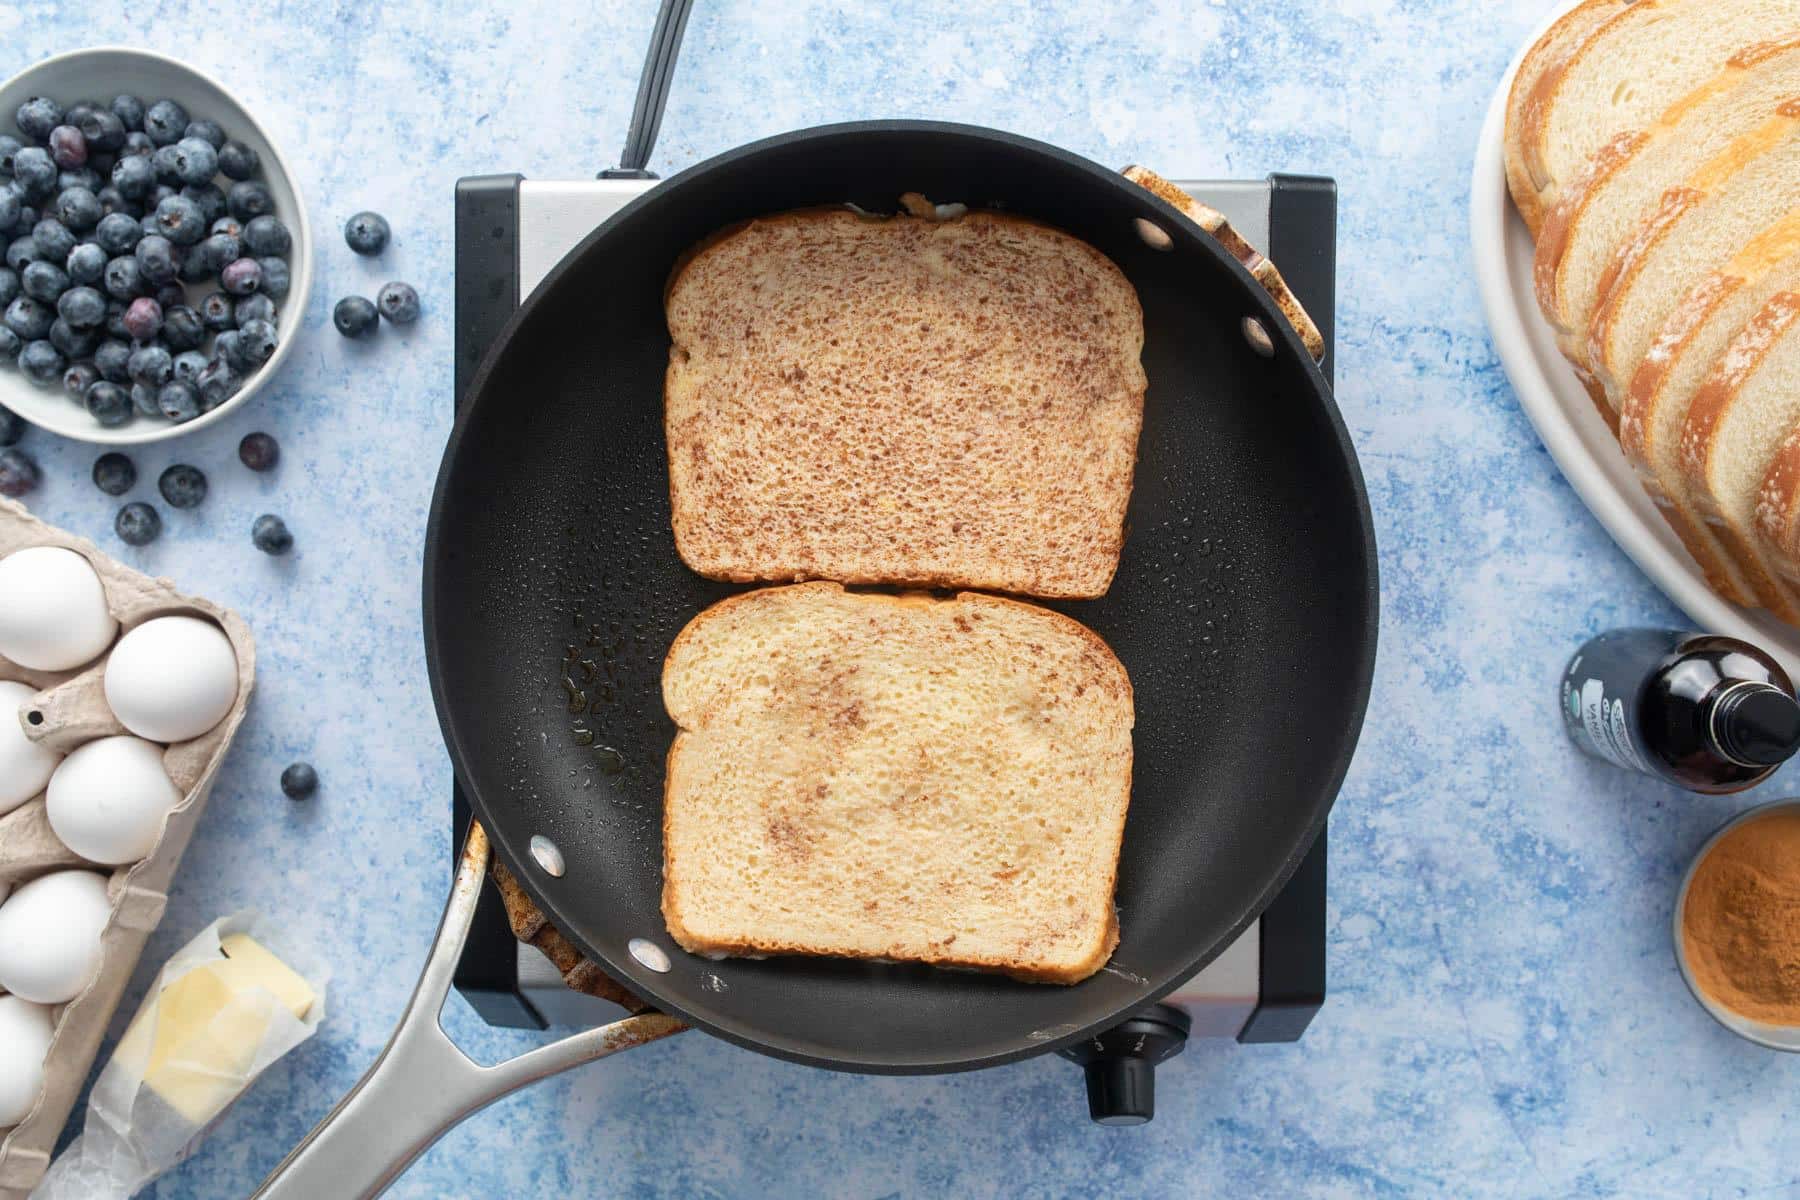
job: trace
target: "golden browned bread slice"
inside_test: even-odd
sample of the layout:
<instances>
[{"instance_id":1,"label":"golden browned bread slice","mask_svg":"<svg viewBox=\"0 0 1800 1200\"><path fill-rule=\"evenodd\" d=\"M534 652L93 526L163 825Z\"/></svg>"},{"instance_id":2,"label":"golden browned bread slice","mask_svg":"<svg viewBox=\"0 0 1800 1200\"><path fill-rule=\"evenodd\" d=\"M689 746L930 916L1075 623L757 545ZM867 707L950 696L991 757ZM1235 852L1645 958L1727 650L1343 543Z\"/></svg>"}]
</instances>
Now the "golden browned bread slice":
<instances>
[{"instance_id":1,"label":"golden browned bread slice","mask_svg":"<svg viewBox=\"0 0 1800 1200\"><path fill-rule=\"evenodd\" d=\"M1019 601L966 592L952 599L860 594L823 582L751 591L722 601L692 620L670 648L663 674L664 703L679 729L669 755L665 790L663 912L671 936L702 956L804 954L921 962L1002 972L1026 980L1073 984L1101 968L1118 940L1112 897L1131 781L1133 700L1125 670L1101 639L1071 618Z\"/></svg>"},{"instance_id":2,"label":"golden browned bread slice","mask_svg":"<svg viewBox=\"0 0 1800 1200\"><path fill-rule=\"evenodd\" d=\"M1523 148L1523 130L1540 122L1540 109L1566 62L1596 31L1633 0L1585 0L1565 13L1529 48L1513 78L1508 97L1505 125L1504 160L1509 189L1519 212L1535 237L1545 217L1538 198L1539 182L1532 177Z\"/></svg>"},{"instance_id":3,"label":"golden browned bread slice","mask_svg":"<svg viewBox=\"0 0 1800 1200\"><path fill-rule=\"evenodd\" d=\"M813 578L1000 590L1048 597L1093 597L1105 593L1118 564L1146 388L1141 311L1134 289L1112 262L1081 240L1035 222L981 211L946 220L865 217L846 210L812 210L751 221L701 247L672 279L666 302L672 345L665 390L673 527L678 551L689 566L708 577L745 581Z\"/></svg>"},{"instance_id":4,"label":"golden browned bread slice","mask_svg":"<svg viewBox=\"0 0 1800 1200\"><path fill-rule=\"evenodd\" d=\"M1800 214L1792 214L1752 241L1720 269L1697 283L1679 300L1633 376L1620 410L1620 444L1652 499L1719 594L1739 604L1758 604L1754 590L1731 556L1685 499L1685 490L1680 483L1678 455L1681 429L1695 394L1727 346L1756 312L1778 292L1800 289Z\"/></svg>"},{"instance_id":5,"label":"golden browned bread slice","mask_svg":"<svg viewBox=\"0 0 1800 1200\"><path fill-rule=\"evenodd\" d=\"M1547 212L1579 175L1593 154L1619 134L1648 127L1674 103L1725 68L1738 55L1760 52L1761 44L1787 41L1800 32L1800 0L1639 0L1613 14L1538 85L1543 93L1525 115L1517 135L1526 171L1537 190L1537 203Z\"/></svg>"},{"instance_id":6,"label":"golden browned bread slice","mask_svg":"<svg viewBox=\"0 0 1800 1200\"><path fill-rule=\"evenodd\" d=\"M1800 621L1800 603L1773 564L1768 543L1759 532L1757 512L1767 476L1784 442L1800 419L1800 292L1781 292L1770 298L1720 356L1695 397L1682 430L1680 453L1681 476L1688 500L1735 559L1762 605L1788 622Z\"/></svg>"}]
</instances>

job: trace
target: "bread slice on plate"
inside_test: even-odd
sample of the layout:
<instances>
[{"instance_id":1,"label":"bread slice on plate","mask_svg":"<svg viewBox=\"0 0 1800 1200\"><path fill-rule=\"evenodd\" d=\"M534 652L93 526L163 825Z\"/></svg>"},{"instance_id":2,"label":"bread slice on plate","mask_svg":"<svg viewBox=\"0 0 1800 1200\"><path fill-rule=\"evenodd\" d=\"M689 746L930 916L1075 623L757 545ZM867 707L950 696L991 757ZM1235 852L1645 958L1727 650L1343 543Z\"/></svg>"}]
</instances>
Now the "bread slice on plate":
<instances>
[{"instance_id":1,"label":"bread slice on plate","mask_svg":"<svg viewBox=\"0 0 1800 1200\"><path fill-rule=\"evenodd\" d=\"M664 915L671 937L691 952L710 956L796 954L907 961L1000 972L1031 982L1075 983L1100 969L1118 941L1112 897L1131 782L1133 699L1126 672L1101 638L1066 616L1022 602L969 592L950 599L851 593L834 583L818 582L745 592L706 609L682 631L668 653L663 676L664 703L679 729L668 759L664 821Z\"/></svg>"},{"instance_id":2,"label":"bread slice on plate","mask_svg":"<svg viewBox=\"0 0 1800 1200\"><path fill-rule=\"evenodd\" d=\"M1642 129L1655 122L1672 104L1721 71L1735 57L1769 43L1785 42L1800 33L1800 0L1639 0L1615 14L1573 51L1551 77L1540 81L1541 96L1525 115L1518 137L1525 168L1537 189L1537 203L1547 212L1581 173L1591 156L1620 133Z\"/></svg>"},{"instance_id":3,"label":"bread slice on plate","mask_svg":"<svg viewBox=\"0 0 1800 1200\"><path fill-rule=\"evenodd\" d=\"M1142 312L1133 286L1107 257L1069 234L1016 217L978 211L944 220L820 209L753 220L701 246L677 272L665 302L673 342L664 393L674 536L683 561L704 576L739 581L817 578L934 587L972 587L1049 597L1093 597L1105 593L1118 564L1145 397Z\"/></svg>"},{"instance_id":4,"label":"bread slice on plate","mask_svg":"<svg viewBox=\"0 0 1800 1200\"><path fill-rule=\"evenodd\" d=\"M1759 56L1744 56L1676 103L1648 128L1621 134L1600 148L1544 221L1537 240L1534 266L1537 295L1544 317L1562 334L1565 353L1585 351L1585 331L1616 263L1615 253L1657 209L1666 192L1711 169L1712 162L1741 139L1781 125L1800 111L1800 43ZM1754 148L1740 144L1737 155L1750 154Z\"/></svg>"},{"instance_id":5,"label":"bread slice on plate","mask_svg":"<svg viewBox=\"0 0 1800 1200\"><path fill-rule=\"evenodd\" d=\"M1749 581L1759 602L1786 622L1800 621L1800 603L1782 577L1757 525L1766 476L1786 438L1800 422L1800 292L1783 291L1770 298L1722 354L1697 393L1682 429L1680 453L1681 483L1687 488L1687 499L1734 558Z\"/></svg>"},{"instance_id":6,"label":"bread slice on plate","mask_svg":"<svg viewBox=\"0 0 1800 1200\"><path fill-rule=\"evenodd\" d=\"M1800 289L1800 213L1795 213L1766 230L1718 270L1696 284L1679 300L1631 379L1620 410L1619 443L1654 503L1700 566L1714 590L1730 601L1751 606L1760 603L1753 588L1728 551L1687 503L1679 478L1680 433L1695 394L1727 347L1770 298L1783 291Z\"/></svg>"},{"instance_id":7,"label":"bread slice on plate","mask_svg":"<svg viewBox=\"0 0 1800 1200\"><path fill-rule=\"evenodd\" d=\"M1532 178L1523 150L1522 131L1538 121L1538 111L1569 58L1600 28L1633 0L1583 0L1552 24L1527 51L1515 73L1509 93L1505 126L1504 162L1509 186L1515 205L1535 238L1545 217L1537 198L1541 182Z\"/></svg>"},{"instance_id":8,"label":"bread slice on plate","mask_svg":"<svg viewBox=\"0 0 1800 1200\"><path fill-rule=\"evenodd\" d=\"M1780 114L1739 138L1688 179L1690 183L1667 192L1658 210L1618 252L1619 267L1589 326L1587 364L1617 408L1629 380L1675 306L1690 287L1800 205L1800 109L1792 116Z\"/></svg>"}]
</instances>

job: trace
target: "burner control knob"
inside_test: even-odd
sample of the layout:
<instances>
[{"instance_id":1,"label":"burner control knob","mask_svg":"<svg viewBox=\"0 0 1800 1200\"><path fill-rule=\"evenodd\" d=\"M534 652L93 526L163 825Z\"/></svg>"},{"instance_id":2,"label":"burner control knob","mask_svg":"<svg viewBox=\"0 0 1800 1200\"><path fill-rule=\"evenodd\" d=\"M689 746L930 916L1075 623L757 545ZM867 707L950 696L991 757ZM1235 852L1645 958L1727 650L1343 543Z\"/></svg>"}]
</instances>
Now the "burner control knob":
<instances>
[{"instance_id":1,"label":"burner control knob","mask_svg":"<svg viewBox=\"0 0 1800 1200\"><path fill-rule=\"evenodd\" d=\"M1156 1065L1182 1052L1192 1024L1188 1014L1170 1005L1158 1004L1144 1008L1113 1028L1059 1051L1060 1055L1084 1066L1090 1116L1097 1124L1119 1126L1145 1124L1154 1117L1154 1074Z\"/></svg>"}]
</instances>

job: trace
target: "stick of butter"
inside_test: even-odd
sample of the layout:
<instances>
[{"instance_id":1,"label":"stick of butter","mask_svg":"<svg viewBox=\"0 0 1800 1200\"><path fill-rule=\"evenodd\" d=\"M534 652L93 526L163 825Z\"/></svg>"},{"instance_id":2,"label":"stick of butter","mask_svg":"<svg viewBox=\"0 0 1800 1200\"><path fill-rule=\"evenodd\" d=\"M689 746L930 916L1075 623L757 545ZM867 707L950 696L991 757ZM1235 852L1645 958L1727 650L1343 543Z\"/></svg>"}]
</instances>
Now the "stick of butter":
<instances>
[{"instance_id":1,"label":"stick of butter","mask_svg":"<svg viewBox=\"0 0 1800 1200\"><path fill-rule=\"evenodd\" d=\"M265 1040L277 1003L303 1021L317 999L307 981L246 933L232 933L219 939L222 960L196 967L162 989L156 1003L139 1012L115 1052L129 1061L144 1062L143 1082L196 1126L206 1124L234 1099L252 1074L253 1061Z\"/></svg>"}]
</instances>

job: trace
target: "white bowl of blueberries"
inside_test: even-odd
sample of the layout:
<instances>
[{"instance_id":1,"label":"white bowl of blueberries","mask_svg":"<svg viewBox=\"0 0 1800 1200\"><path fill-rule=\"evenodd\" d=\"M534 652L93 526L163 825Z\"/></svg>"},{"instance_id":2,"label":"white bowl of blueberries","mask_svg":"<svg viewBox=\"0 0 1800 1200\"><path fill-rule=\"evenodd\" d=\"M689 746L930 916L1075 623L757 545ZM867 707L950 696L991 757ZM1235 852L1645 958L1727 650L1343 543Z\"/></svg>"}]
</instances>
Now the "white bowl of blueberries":
<instances>
[{"instance_id":1,"label":"white bowl of blueberries","mask_svg":"<svg viewBox=\"0 0 1800 1200\"><path fill-rule=\"evenodd\" d=\"M247 400L281 364L298 333L311 285L311 236L303 201L281 154L242 104L215 80L166 56L131 48L107 47L73 51L39 62L0 87L0 403L33 424L67 437L103 444L146 444L211 424Z\"/></svg>"}]
</instances>

